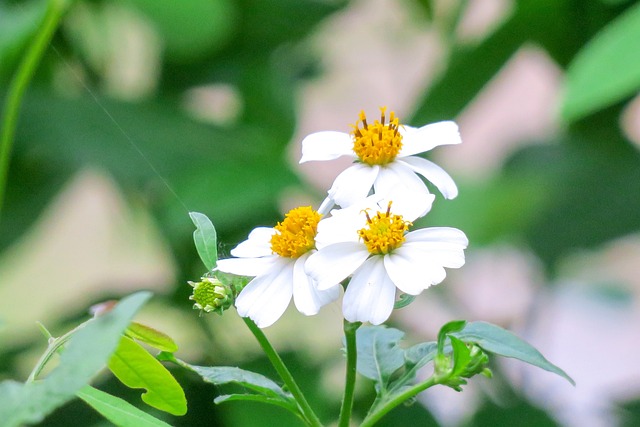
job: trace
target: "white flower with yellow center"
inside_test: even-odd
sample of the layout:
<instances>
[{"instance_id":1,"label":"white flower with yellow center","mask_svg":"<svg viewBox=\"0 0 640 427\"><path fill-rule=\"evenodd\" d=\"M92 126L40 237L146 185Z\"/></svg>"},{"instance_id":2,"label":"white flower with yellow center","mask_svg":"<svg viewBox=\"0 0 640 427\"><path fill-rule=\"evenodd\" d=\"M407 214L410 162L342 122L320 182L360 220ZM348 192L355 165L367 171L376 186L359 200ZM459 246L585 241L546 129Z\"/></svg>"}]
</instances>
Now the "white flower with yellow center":
<instances>
[{"instance_id":1,"label":"white flower with yellow center","mask_svg":"<svg viewBox=\"0 0 640 427\"><path fill-rule=\"evenodd\" d=\"M231 255L238 257L218 261L217 266L218 270L238 275L254 277L239 294L235 303L238 313L243 317L250 317L261 329L270 326L281 317L293 297L296 308L305 315L316 315L322 306L338 298L340 290L338 286L328 287L321 291L317 289L316 283L304 272L304 263L315 250L315 239L321 215L309 207L298 207L286 214L285 219L273 228L259 227L253 230L247 239L231 251Z\"/></svg>"},{"instance_id":2,"label":"white flower with yellow center","mask_svg":"<svg viewBox=\"0 0 640 427\"><path fill-rule=\"evenodd\" d=\"M381 108L381 119L369 124L363 111L350 133L331 131L318 132L307 136L302 142L302 158L299 162L331 160L344 156L352 157L356 163L338 175L329 191L329 198L339 205L345 207L367 196L373 187L376 193L387 193L391 190L402 186L418 192L429 193L428 189L418 174L434 184L447 199L454 199L458 193L457 187L451 177L441 168L434 163L416 155L428 151L437 146L461 143L457 125L451 121L444 121L416 128L401 124L392 111L386 123L386 108Z\"/></svg>"},{"instance_id":3,"label":"white flower with yellow center","mask_svg":"<svg viewBox=\"0 0 640 427\"><path fill-rule=\"evenodd\" d=\"M320 221L316 243L319 250L311 255L305 265L305 270L318 284L318 290L329 289L351 276L343 298L343 312L345 319L351 322L369 322L376 325L388 320L395 302L396 288L409 295L417 295L432 285L440 283L446 276L445 268L459 268L465 263L464 250L469 243L465 234L458 229L445 227L424 228L409 232L412 222L424 208L411 203L399 203L383 200L374 195L367 198L365 204L370 206L361 208L360 204L332 212L332 217Z\"/></svg>"}]
</instances>

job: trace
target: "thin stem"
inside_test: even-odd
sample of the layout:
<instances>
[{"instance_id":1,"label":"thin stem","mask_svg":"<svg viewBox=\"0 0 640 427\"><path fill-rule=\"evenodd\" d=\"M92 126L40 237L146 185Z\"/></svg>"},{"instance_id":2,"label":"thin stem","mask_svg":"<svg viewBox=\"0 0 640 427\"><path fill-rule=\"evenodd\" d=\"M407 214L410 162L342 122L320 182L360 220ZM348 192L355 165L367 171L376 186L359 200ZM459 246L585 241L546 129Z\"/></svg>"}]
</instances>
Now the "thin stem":
<instances>
[{"instance_id":1,"label":"thin stem","mask_svg":"<svg viewBox=\"0 0 640 427\"><path fill-rule=\"evenodd\" d=\"M273 366L297 402L300 410L309 426L322 427L321 422L307 401L298 385L286 366L263 332L251 319L243 317L244 321L257 340Z\"/></svg>"},{"instance_id":2,"label":"thin stem","mask_svg":"<svg viewBox=\"0 0 640 427\"><path fill-rule=\"evenodd\" d=\"M56 352L72 337L72 335L84 327L88 321L86 321L77 326L63 335L57 338L50 336L48 339L48 346L45 352L41 356L31 372L26 382L33 382Z\"/></svg>"},{"instance_id":3,"label":"thin stem","mask_svg":"<svg viewBox=\"0 0 640 427\"><path fill-rule=\"evenodd\" d=\"M356 377L357 359L356 332L360 326L361 322L352 323L344 319L344 329L346 348L347 362L345 376L345 387L344 392L338 425L341 427L348 427L350 423L354 399L354 393Z\"/></svg>"},{"instance_id":4,"label":"thin stem","mask_svg":"<svg viewBox=\"0 0 640 427\"><path fill-rule=\"evenodd\" d=\"M415 385L412 387L397 395L383 404L381 408L369 413L363 422L359 427L371 427L390 411L399 405L405 402L419 393L435 385L441 384L449 380L450 374L438 376L434 374L430 378L423 382Z\"/></svg>"},{"instance_id":5,"label":"thin stem","mask_svg":"<svg viewBox=\"0 0 640 427\"><path fill-rule=\"evenodd\" d=\"M4 115L0 137L0 213L2 209L7 181L10 157L15 135L20 106L25 92L45 51L49 44L62 17L67 4L67 0L49 0L46 13L42 24L35 36L21 62L10 84L4 108Z\"/></svg>"}]
</instances>

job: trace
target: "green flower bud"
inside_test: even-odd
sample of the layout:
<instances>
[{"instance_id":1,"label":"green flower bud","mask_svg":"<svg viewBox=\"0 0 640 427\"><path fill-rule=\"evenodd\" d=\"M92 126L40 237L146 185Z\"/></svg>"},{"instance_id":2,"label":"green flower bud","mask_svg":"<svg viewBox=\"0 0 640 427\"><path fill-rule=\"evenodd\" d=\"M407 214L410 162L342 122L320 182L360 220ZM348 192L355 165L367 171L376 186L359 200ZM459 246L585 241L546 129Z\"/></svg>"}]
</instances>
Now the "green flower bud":
<instances>
[{"instance_id":1,"label":"green flower bud","mask_svg":"<svg viewBox=\"0 0 640 427\"><path fill-rule=\"evenodd\" d=\"M193 288L193 292L189 299L195 302L193 308L205 313L216 312L221 315L225 309L230 308L234 301L234 294L231 287L222 283L221 281L214 277L203 277L200 282L188 282Z\"/></svg>"},{"instance_id":2,"label":"green flower bud","mask_svg":"<svg viewBox=\"0 0 640 427\"><path fill-rule=\"evenodd\" d=\"M489 361L489 357L478 345L474 344L467 344L471 346L470 353L471 359L465 369L461 374L461 376L466 378L470 378L478 374L482 374L490 378L491 373L492 372L485 367Z\"/></svg>"}]
</instances>

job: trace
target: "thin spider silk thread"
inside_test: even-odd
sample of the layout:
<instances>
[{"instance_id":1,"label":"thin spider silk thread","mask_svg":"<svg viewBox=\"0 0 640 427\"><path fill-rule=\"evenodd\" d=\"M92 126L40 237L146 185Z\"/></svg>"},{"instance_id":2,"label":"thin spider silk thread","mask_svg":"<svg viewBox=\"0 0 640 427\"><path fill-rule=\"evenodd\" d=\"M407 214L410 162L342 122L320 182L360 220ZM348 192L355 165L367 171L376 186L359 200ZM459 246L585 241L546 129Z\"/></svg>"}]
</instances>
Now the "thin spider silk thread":
<instances>
[{"instance_id":1,"label":"thin spider silk thread","mask_svg":"<svg viewBox=\"0 0 640 427\"><path fill-rule=\"evenodd\" d=\"M61 60L74 77L81 85L105 114L119 132L123 135L125 139L144 161L157 177L182 206L188 214L190 211L186 204L170 184L166 178L162 175L151 161L128 133L124 129L113 116L94 93L86 84L60 53L55 46L51 45L52 49Z\"/></svg>"}]
</instances>

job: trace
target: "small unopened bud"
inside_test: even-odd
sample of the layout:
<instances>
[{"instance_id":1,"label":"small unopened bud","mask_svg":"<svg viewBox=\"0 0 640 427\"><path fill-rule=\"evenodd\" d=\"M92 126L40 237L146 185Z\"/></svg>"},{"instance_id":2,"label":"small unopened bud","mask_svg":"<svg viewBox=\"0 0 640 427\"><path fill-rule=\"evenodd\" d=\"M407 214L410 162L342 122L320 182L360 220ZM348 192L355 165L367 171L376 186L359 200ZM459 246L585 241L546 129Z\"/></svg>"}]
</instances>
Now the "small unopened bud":
<instances>
[{"instance_id":1,"label":"small unopened bud","mask_svg":"<svg viewBox=\"0 0 640 427\"><path fill-rule=\"evenodd\" d=\"M195 302L193 308L207 313L214 312L221 314L233 304L234 300L234 295L230 286L224 284L216 278L205 277L199 282L188 282L193 288L193 292L189 299Z\"/></svg>"},{"instance_id":2,"label":"small unopened bud","mask_svg":"<svg viewBox=\"0 0 640 427\"><path fill-rule=\"evenodd\" d=\"M464 371L460 374L463 377L469 378L478 374L481 374L491 378L491 371L485 368L489 361L489 357L477 344L471 344L470 356L470 360ZM488 376L485 371L488 371Z\"/></svg>"}]
</instances>

